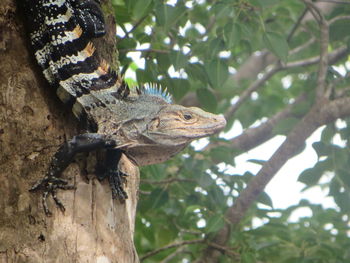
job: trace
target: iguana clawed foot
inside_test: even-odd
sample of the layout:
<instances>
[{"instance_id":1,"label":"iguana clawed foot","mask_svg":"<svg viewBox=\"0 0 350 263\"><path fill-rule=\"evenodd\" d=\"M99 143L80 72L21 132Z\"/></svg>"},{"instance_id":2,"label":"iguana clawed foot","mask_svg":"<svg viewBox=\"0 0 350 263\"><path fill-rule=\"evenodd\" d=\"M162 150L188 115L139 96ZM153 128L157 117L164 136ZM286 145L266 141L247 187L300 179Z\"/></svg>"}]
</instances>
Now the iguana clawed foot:
<instances>
[{"instance_id":1,"label":"iguana clawed foot","mask_svg":"<svg viewBox=\"0 0 350 263\"><path fill-rule=\"evenodd\" d=\"M97 170L98 171L97 176L99 180L104 180L102 179L108 178L110 186L112 193L112 199L119 199L120 202L123 202L129 197L123 188L123 185L127 182L126 178L128 175L120 170L118 165L122 154L121 150L107 149L105 164L103 167L98 167Z\"/></svg>"},{"instance_id":2,"label":"iguana clawed foot","mask_svg":"<svg viewBox=\"0 0 350 263\"><path fill-rule=\"evenodd\" d=\"M57 189L70 190L77 188L73 185L68 184L67 180L51 176L47 176L37 182L29 191L34 192L39 190L43 190L42 199L42 203L44 210L44 211L47 216L51 216L52 214L48 207L47 202L47 196L50 194L55 202L55 203L59 209L63 212L65 211L65 208L61 201L58 199L57 194Z\"/></svg>"},{"instance_id":3,"label":"iguana clawed foot","mask_svg":"<svg viewBox=\"0 0 350 263\"><path fill-rule=\"evenodd\" d=\"M129 198L123 188L123 184L125 184L127 175L119 170L118 166L122 153L119 149L113 149L115 142L107 138L103 135L90 133L91 134L83 134L75 136L70 140L62 145L58 150L54 156L46 176L35 184L30 190L32 192L40 190L43 190L42 201L43 207L46 215L51 215L49 208L48 210L47 199L48 195L51 195L57 206L63 213L65 210L64 206L57 196L57 191L60 189L67 190L76 189L73 185L68 184L68 181L59 177L69 164L73 161L75 154L82 152L88 152L94 150L106 150L106 156L105 161L97 167L96 173L99 180L106 178L108 178L112 193L113 199L118 199L122 202Z\"/></svg>"},{"instance_id":4,"label":"iguana clawed foot","mask_svg":"<svg viewBox=\"0 0 350 263\"><path fill-rule=\"evenodd\" d=\"M123 202L129 197L123 188L123 184L126 184L127 180L126 181L127 174L124 173L117 169L118 170L112 169L111 169L106 172L105 176L108 177L109 182L112 193L112 198L115 199L119 199L120 202Z\"/></svg>"}]
</instances>

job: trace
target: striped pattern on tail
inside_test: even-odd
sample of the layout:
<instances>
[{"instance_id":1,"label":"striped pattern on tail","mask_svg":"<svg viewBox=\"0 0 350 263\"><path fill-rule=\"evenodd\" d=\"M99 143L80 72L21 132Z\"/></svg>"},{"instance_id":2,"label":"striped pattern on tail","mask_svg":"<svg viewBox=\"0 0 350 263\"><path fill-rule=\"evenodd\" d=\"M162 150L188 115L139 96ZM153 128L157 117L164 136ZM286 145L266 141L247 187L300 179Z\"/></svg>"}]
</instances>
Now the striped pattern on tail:
<instances>
[{"instance_id":1,"label":"striped pattern on tail","mask_svg":"<svg viewBox=\"0 0 350 263\"><path fill-rule=\"evenodd\" d=\"M105 101L110 102L111 96L116 95L123 96L120 94L129 88L121 81L115 71L111 70L107 62L98 60L97 53L91 41L92 39L105 35L105 29L104 18L97 0L26 0L26 5L25 9L29 20L31 42L35 51L35 56L38 63L42 68L44 76L52 85L57 87L57 94L61 100L71 106L75 115L79 117L84 114L92 107L104 105Z\"/></svg>"}]
</instances>

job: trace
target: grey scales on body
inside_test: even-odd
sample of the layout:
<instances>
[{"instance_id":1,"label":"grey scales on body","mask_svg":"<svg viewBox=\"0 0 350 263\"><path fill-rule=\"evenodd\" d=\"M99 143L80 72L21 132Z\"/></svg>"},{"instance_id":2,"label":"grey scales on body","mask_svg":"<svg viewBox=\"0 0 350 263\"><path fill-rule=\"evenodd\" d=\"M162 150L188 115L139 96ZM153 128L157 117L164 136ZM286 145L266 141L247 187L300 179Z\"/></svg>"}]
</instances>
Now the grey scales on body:
<instances>
[{"instance_id":1,"label":"grey scales on body","mask_svg":"<svg viewBox=\"0 0 350 263\"><path fill-rule=\"evenodd\" d=\"M65 179L60 178L61 174L72 161L76 153L97 150L106 150L106 160L98 165L96 172L99 179L109 178L113 198L124 200L128 197L123 188L126 175L118 169L118 163L122 154L126 155L131 161L140 166L164 162L186 147L191 141L217 133L225 127L226 122L223 116L209 113L195 107L186 107L172 103L170 95L155 85L148 84L131 92L128 86L109 65L105 60L98 59L104 54L98 54L91 41L105 34L105 25L103 16L98 0L25 0L25 11L28 19L31 42L34 49L36 59L49 83L56 88L57 95L65 103L71 107L74 114L78 119L86 124L87 132L76 136L61 146L53 157L51 164L45 177L36 183L31 189L32 191L43 190L43 206L46 214L50 213L46 203L47 196L50 194L59 208L64 211L64 207L56 195L58 189L74 189Z\"/></svg>"}]
</instances>

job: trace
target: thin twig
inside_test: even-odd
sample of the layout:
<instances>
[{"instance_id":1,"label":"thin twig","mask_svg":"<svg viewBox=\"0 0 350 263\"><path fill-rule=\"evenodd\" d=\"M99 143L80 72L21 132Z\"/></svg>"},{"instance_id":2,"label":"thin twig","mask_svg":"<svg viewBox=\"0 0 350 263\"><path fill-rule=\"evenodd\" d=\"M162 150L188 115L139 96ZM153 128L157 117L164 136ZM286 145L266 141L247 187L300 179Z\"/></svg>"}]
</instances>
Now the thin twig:
<instances>
[{"instance_id":1,"label":"thin twig","mask_svg":"<svg viewBox=\"0 0 350 263\"><path fill-rule=\"evenodd\" d=\"M187 253L183 251L186 249L184 247L180 247L177 249L172 253L162 260L160 263L167 263L171 261L171 260L177 256L177 255Z\"/></svg>"},{"instance_id":2,"label":"thin twig","mask_svg":"<svg viewBox=\"0 0 350 263\"><path fill-rule=\"evenodd\" d=\"M306 8L305 8L302 13L299 17L295 24L294 23L293 27L287 37L287 42L290 42L292 38L292 37L296 31L297 29L300 25L306 14L308 9Z\"/></svg>"},{"instance_id":3,"label":"thin twig","mask_svg":"<svg viewBox=\"0 0 350 263\"><path fill-rule=\"evenodd\" d=\"M350 4L350 2L348 1L334 0L318 0L318 2L324 2L338 4Z\"/></svg>"},{"instance_id":4,"label":"thin twig","mask_svg":"<svg viewBox=\"0 0 350 263\"><path fill-rule=\"evenodd\" d=\"M307 48L315 42L316 40L314 36L311 36L309 40L299 46L298 46L295 48L289 51L289 56L293 55L300 52L301 51Z\"/></svg>"},{"instance_id":5,"label":"thin twig","mask_svg":"<svg viewBox=\"0 0 350 263\"><path fill-rule=\"evenodd\" d=\"M340 20L346 19L350 19L350 15L345 15L341 16L338 16L333 18L328 22L329 24L330 25ZM350 5L350 2L349 3Z\"/></svg>"},{"instance_id":6,"label":"thin twig","mask_svg":"<svg viewBox=\"0 0 350 263\"><path fill-rule=\"evenodd\" d=\"M350 87L345 87L347 88L343 88L340 90L335 92L335 98L341 98L350 94Z\"/></svg>"},{"instance_id":7,"label":"thin twig","mask_svg":"<svg viewBox=\"0 0 350 263\"><path fill-rule=\"evenodd\" d=\"M141 179L140 183L145 183L154 185L155 184L169 184L175 182L196 182L196 181L192 179L182 178L178 178L175 177L171 178L163 180L155 180Z\"/></svg>"},{"instance_id":8,"label":"thin twig","mask_svg":"<svg viewBox=\"0 0 350 263\"><path fill-rule=\"evenodd\" d=\"M148 52L158 53L167 54L171 52L168 50L151 49L133 49L129 48L131 49L119 49L119 52L123 53L132 52L143 52L147 53Z\"/></svg>"},{"instance_id":9,"label":"thin twig","mask_svg":"<svg viewBox=\"0 0 350 263\"><path fill-rule=\"evenodd\" d=\"M139 190L138 193L144 195L150 195L151 193L152 192L148 191Z\"/></svg>"},{"instance_id":10,"label":"thin twig","mask_svg":"<svg viewBox=\"0 0 350 263\"><path fill-rule=\"evenodd\" d=\"M186 245L193 244L203 243L206 241L203 239L196 239L192 240L189 240L180 242L176 242L171 244L154 250L147 253L139 259L142 261L149 257L150 257L163 251L169 249L179 247Z\"/></svg>"},{"instance_id":11,"label":"thin twig","mask_svg":"<svg viewBox=\"0 0 350 263\"><path fill-rule=\"evenodd\" d=\"M199 231L195 231L184 229L177 224L176 219L177 218L173 218L172 223L177 227L175 228L179 229L179 232L184 233L195 235L204 235L203 232Z\"/></svg>"},{"instance_id":12,"label":"thin twig","mask_svg":"<svg viewBox=\"0 0 350 263\"><path fill-rule=\"evenodd\" d=\"M148 14L145 15L136 22L133 26L131 30L126 33L127 38L128 36L128 35L132 33L148 16Z\"/></svg>"},{"instance_id":13,"label":"thin twig","mask_svg":"<svg viewBox=\"0 0 350 263\"><path fill-rule=\"evenodd\" d=\"M312 65L316 64L320 62L320 57L318 56L314 56L316 57L308 58L308 59L291 62L288 63L283 66L283 69L288 69L298 67L303 67ZM329 60L329 64L333 64L337 62L340 59L346 56L349 52L348 48L346 46L342 46L332 52L328 54L327 59Z\"/></svg>"},{"instance_id":14,"label":"thin twig","mask_svg":"<svg viewBox=\"0 0 350 263\"><path fill-rule=\"evenodd\" d=\"M264 74L262 78L258 79L254 82L245 90L243 92L236 103L231 106L225 114L225 119L230 119L235 113L247 98L248 99L251 94L259 88L276 73L282 69L282 65L278 64L274 66Z\"/></svg>"},{"instance_id":15,"label":"thin twig","mask_svg":"<svg viewBox=\"0 0 350 263\"><path fill-rule=\"evenodd\" d=\"M302 0L306 5L318 23L320 28L320 60L317 81L316 96L318 100L322 100L324 98L326 91L326 79L328 64L328 55L329 33L329 28L328 23L324 17L321 11L314 3L309 0Z\"/></svg>"},{"instance_id":16,"label":"thin twig","mask_svg":"<svg viewBox=\"0 0 350 263\"><path fill-rule=\"evenodd\" d=\"M212 242L208 242L207 245L217 249L230 256L235 257L239 257L240 254L232 251L233 249L229 247L222 246L218 244Z\"/></svg>"}]
</instances>

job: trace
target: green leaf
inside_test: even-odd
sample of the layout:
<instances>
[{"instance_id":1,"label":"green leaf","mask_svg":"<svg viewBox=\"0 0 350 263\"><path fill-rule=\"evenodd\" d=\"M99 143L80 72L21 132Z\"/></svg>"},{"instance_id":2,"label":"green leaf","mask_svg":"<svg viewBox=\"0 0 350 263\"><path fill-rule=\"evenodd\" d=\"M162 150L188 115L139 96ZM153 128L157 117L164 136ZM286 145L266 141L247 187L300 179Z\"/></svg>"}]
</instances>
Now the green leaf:
<instances>
[{"instance_id":1,"label":"green leaf","mask_svg":"<svg viewBox=\"0 0 350 263\"><path fill-rule=\"evenodd\" d=\"M162 26L166 32L172 24L176 23L176 21L182 17L186 12L186 8L182 5L176 6L167 5L162 3L159 3L156 7L156 19L157 25Z\"/></svg>"},{"instance_id":2,"label":"green leaf","mask_svg":"<svg viewBox=\"0 0 350 263\"><path fill-rule=\"evenodd\" d=\"M276 4L280 2L280 0L258 0L258 1L262 7L268 7L272 5Z\"/></svg>"},{"instance_id":3,"label":"green leaf","mask_svg":"<svg viewBox=\"0 0 350 263\"><path fill-rule=\"evenodd\" d=\"M205 189L209 187L210 185L214 184L214 181L209 174L205 173L203 174L201 174L198 180L198 185Z\"/></svg>"},{"instance_id":4,"label":"green leaf","mask_svg":"<svg viewBox=\"0 0 350 263\"><path fill-rule=\"evenodd\" d=\"M167 79L166 84L165 86L168 87L169 90L173 96L174 96L175 100L179 100L189 91L190 87L189 81L186 79L178 79L174 78L172 79Z\"/></svg>"},{"instance_id":5,"label":"green leaf","mask_svg":"<svg viewBox=\"0 0 350 263\"><path fill-rule=\"evenodd\" d=\"M239 43L239 42L241 38L241 29L238 23L229 23L225 25L224 30L224 37L225 43L227 48L230 49Z\"/></svg>"},{"instance_id":6,"label":"green leaf","mask_svg":"<svg viewBox=\"0 0 350 263\"><path fill-rule=\"evenodd\" d=\"M348 149L345 149L335 145L332 148L332 158L334 165L335 169L349 169L349 159L348 157L349 153Z\"/></svg>"},{"instance_id":7,"label":"green leaf","mask_svg":"<svg viewBox=\"0 0 350 263\"><path fill-rule=\"evenodd\" d=\"M224 225L224 220L222 216L223 215L217 214L209 218L206 225L206 232L209 233L215 232L222 228Z\"/></svg>"},{"instance_id":8,"label":"green leaf","mask_svg":"<svg viewBox=\"0 0 350 263\"><path fill-rule=\"evenodd\" d=\"M316 152L318 156L318 158L325 156L327 156L331 153L331 149L330 149L329 145L325 144L325 143L321 141L319 142L314 142L312 145L312 146Z\"/></svg>"},{"instance_id":9,"label":"green leaf","mask_svg":"<svg viewBox=\"0 0 350 263\"><path fill-rule=\"evenodd\" d=\"M269 195L265 192L262 192L259 196L257 200L258 202L268 206L272 208L273 206L272 200Z\"/></svg>"},{"instance_id":10,"label":"green leaf","mask_svg":"<svg viewBox=\"0 0 350 263\"><path fill-rule=\"evenodd\" d=\"M159 67L159 69L163 72L167 72L170 66L172 65L170 57L168 54L158 53L157 52L156 56Z\"/></svg>"},{"instance_id":11,"label":"green leaf","mask_svg":"<svg viewBox=\"0 0 350 263\"><path fill-rule=\"evenodd\" d=\"M346 188L350 188L350 174L349 170L348 170L340 169L342 170L337 170L337 175Z\"/></svg>"},{"instance_id":12,"label":"green leaf","mask_svg":"<svg viewBox=\"0 0 350 263\"><path fill-rule=\"evenodd\" d=\"M331 141L335 134L335 130L334 125L330 124L332 125L327 125L326 128L322 131L321 140L322 142L327 143L331 142Z\"/></svg>"},{"instance_id":13,"label":"green leaf","mask_svg":"<svg viewBox=\"0 0 350 263\"><path fill-rule=\"evenodd\" d=\"M221 51L225 49L225 45L223 40L218 38L214 38L216 39L212 39L209 43L209 47L205 49L207 50L206 51L207 57L211 59L212 58L216 58Z\"/></svg>"},{"instance_id":14,"label":"green leaf","mask_svg":"<svg viewBox=\"0 0 350 263\"><path fill-rule=\"evenodd\" d=\"M122 0L112 0L112 4L114 5L118 5L123 6L124 5L124 1Z\"/></svg>"},{"instance_id":15,"label":"green leaf","mask_svg":"<svg viewBox=\"0 0 350 263\"><path fill-rule=\"evenodd\" d=\"M350 211L350 204L349 206L350 200L350 194L347 192L339 192L334 195L334 199L336 203L344 213L349 213Z\"/></svg>"},{"instance_id":16,"label":"green leaf","mask_svg":"<svg viewBox=\"0 0 350 263\"><path fill-rule=\"evenodd\" d=\"M208 75L211 86L215 89L220 89L223 85L227 79L229 75L227 66L222 60L218 59L215 59L205 65L205 68Z\"/></svg>"},{"instance_id":17,"label":"green leaf","mask_svg":"<svg viewBox=\"0 0 350 263\"><path fill-rule=\"evenodd\" d=\"M186 71L191 79L202 81L201 82L206 85L207 85L208 81L208 76L203 65L199 63L190 63L186 65Z\"/></svg>"},{"instance_id":18,"label":"green leaf","mask_svg":"<svg viewBox=\"0 0 350 263\"><path fill-rule=\"evenodd\" d=\"M195 210L200 210L202 207L198 205L191 205L187 207L186 206L185 213L185 214L189 214L194 213Z\"/></svg>"},{"instance_id":19,"label":"green leaf","mask_svg":"<svg viewBox=\"0 0 350 263\"><path fill-rule=\"evenodd\" d=\"M272 52L284 62L287 62L289 47L285 37L278 33L274 32L266 32L263 36L263 40L267 48Z\"/></svg>"},{"instance_id":20,"label":"green leaf","mask_svg":"<svg viewBox=\"0 0 350 263\"><path fill-rule=\"evenodd\" d=\"M172 51L170 54L170 59L174 67L177 71L186 66L188 62L188 58L180 51Z\"/></svg>"},{"instance_id":21,"label":"green leaf","mask_svg":"<svg viewBox=\"0 0 350 263\"><path fill-rule=\"evenodd\" d=\"M233 152L232 149L229 148L224 146L218 146L214 148L213 147L210 151L210 154L211 158L215 161L222 161L228 164L234 164Z\"/></svg>"},{"instance_id":22,"label":"green leaf","mask_svg":"<svg viewBox=\"0 0 350 263\"><path fill-rule=\"evenodd\" d=\"M152 0L138 0L133 7L133 8L132 12L135 19L137 20L141 18L148 12L149 12L149 8L151 3L152 3Z\"/></svg>"},{"instance_id":23,"label":"green leaf","mask_svg":"<svg viewBox=\"0 0 350 263\"><path fill-rule=\"evenodd\" d=\"M305 184L310 187L311 187L318 183L323 174L327 171L331 171L333 168L333 164L331 159L326 159L326 160L316 163L314 167L304 170L299 176L298 181L299 181Z\"/></svg>"},{"instance_id":24,"label":"green leaf","mask_svg":"<svg viewBox=\"0 0 350 263\"><path fill-rule=\"evenodd\" d=\"M169 198L168 192L164 189L160 188L155 188L157 189L154 189L149 197L149 199L151 203L150 209L156 209L162 206L166 203L168 202Z\"/></svg>"},{"instance_id":25,"label":"green leaf","mask_svg":"<svg viewBox=\"0 0 350 263\"><path fill-rule=\"evenodd\" d=\"M253 253L249 252L244 252L241 257L241 262L244 263L255 263L257 262L255 257Z\"/></svg>"},{"instance_id":26,"label":"green leaf","mask_svg":"<svg viewBox=\"0 0 350 263\"><path fill-rule=\"evenodd\" d=\"M136 47L137 46L137 42L134 39L130 38L123 38L122 40L118 42L118 49L131 49Z\"/></svg>"},{"instance_id":27,"label":"green leaf","mask_svg":"<svg viewBox=\"0 0 350 263\"><path fill-rule=\"evenodd\" d=\"M224 2L226 1L217 1L212 7L210 10L212 12L218 17L226 17L233 13L234 9L227 3Z\"/></svg>"},{"instance_id":28,"label":"green leaf","mask_svg":"<svg viewBox=\"0 0 350 263\"><path fill-rule=\"evenodd\" d=\"M204 109L210 111L210 112L214 112L216 109L217 105L217 101L215 95L208 89L201 88L196 90L196 94L200 102Z\"/></svg>"},{"instance_id":29,"label":"green leaf","mask_svg":"<svg viewBox=\"0 0 350 263\"><path fill-rule=\"evenodd\" d=\"M310 187L311 186L313 186L318 183L320 179L323 174L319 169L311 168L304 170L299 176L298 181L303 183Z\"/></svg>"},{"instance_id":30,"label":"green leaf","mask_svg":"<svg viewBox=\"0 0 350 263\"><path fill-rule=\"evenodd\" d=\"M118 12L115 12L116 21L118 24L122 24L131 20L131 14L127 8L125 6L117 5ZM117 2L116 4L118 4Z\"/></svg>"},{"instance_id":31,"label":"green leaf","mask_svg":"<svg viewBox=\"0 0 350 263\"><path fill-rule=\"evenodd\" d=\"M292 129L300 120L297 118L289 117L291 118L287 118L283 119L277 123L273 129L273 133L276 134L287 135Z\"/></svg>"},{"instance_id":32,"label":"green leaf","mask_svg":"<svg viewBox=\"0 0 350 263\"><path fill-rule=\"evenodd\" d=\"M262 165L261 166L265 164L266 162L266 160L251 159L247 160L247 161L258 165Z\"/></svg>"}]
</instances>

